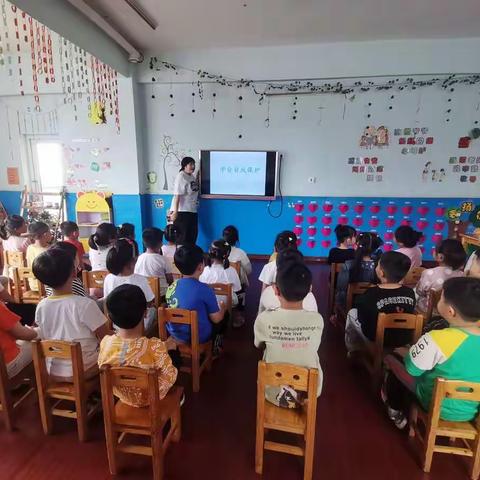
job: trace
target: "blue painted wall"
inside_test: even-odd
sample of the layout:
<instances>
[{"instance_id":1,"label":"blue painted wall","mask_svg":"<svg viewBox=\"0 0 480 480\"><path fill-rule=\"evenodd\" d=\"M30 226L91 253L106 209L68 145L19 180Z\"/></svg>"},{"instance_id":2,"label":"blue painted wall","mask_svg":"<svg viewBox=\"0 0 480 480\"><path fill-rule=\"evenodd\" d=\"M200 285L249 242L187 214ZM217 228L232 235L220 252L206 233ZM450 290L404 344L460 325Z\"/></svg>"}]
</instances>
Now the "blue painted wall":
<instances>
[{"instance_id":1,"label":"blue painted wall","mask_svg":"<svg viewBox=\"0 0 480 480\"><path fill-rule=\"evenodd\" d=\"M0 200L7 211L8 214L19 214L20 210L21 202L21 191L0 191Z\"/></svg>"}]
</instances>

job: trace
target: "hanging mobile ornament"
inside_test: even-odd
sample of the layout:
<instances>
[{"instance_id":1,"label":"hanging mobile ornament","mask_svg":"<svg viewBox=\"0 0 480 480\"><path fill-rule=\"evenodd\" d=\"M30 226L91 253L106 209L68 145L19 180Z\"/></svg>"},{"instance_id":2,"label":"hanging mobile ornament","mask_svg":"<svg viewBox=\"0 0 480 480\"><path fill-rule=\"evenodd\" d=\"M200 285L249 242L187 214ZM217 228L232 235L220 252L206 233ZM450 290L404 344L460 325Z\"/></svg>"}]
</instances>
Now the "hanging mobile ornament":
<instances>
[{"instance_id":1,"label":"hanging mobile ornament","mask_svg":"<svg viewBox=\"0 0 480 480\"><path fill-rule=\"evenodd\" d=\"M369 119L371 118L371 111L372 103L373 102L369 101L366 106L366 118Z\"/></svg>"},{"instance_id":2,"label":"hanging mobile ornament","mask_svg":"<svg viewBox=\"0 0 480 480\"><path fill-rule=\"evenodd\" d=\"M192 106L191 111L192 113L196 113L195 103L195 99L196 95L195 91L193 91L194 87L194 83L192 81L192 91L191 95L192 101Z\"/></svg>"},{"instance_id":3,"label":"hanging mobile ornament","mask_svg":"<svg viewBox=\"0 0 480 480\"><path fill-rule=\"evenodd\" d=\"M6 59L2 55L3 63L8 65L8 75L11 76L13 75L12 62L11 49L10 45L9 32L8 22L7 11L5 0L2 0L1 6L2 22L4 35L3 36L3 44L2 42L3 55L7 54L6 55Z\"/></svg>"},{"instance_id":4,"label":"hanging mobile ornament","mask_svg":"<svg viewBox=\"0 0 480 480\"><path fill-rule=\"evenodd\" d=\"M120 134L120 119L119 106L118 85L118 73L115 69L114 72L114 94L115 116L115 122L117 130L117 134Z\"/></svg>"},{"instance_id":5,"label":"hanging mobile ornament","mask_svg":"<svg viewBox=\"0 0 480 480\"><path fill-rule=\"evenodd\" d=\"M169 100L169 114L172 119L175 115L173 110L175 105L174 102L173 85L174 84L170 83Z\"/></svg>"},{"instance_id":6,"label":"hanging mobile ornament","mask_svg":"<svg viewBox=\"0 0 480 480\"><path fill-rule=\"evenodd\" d=\"M14 22L14 26L16 42L17 62L19 83L20 93L22 96L25 94L24 90L24 86L22 66L21 48L20 43L19 22L19 18L17 6L13 5L11 7L12 11L15 15Z\"/></svg>"},{"instance_id":7,"label":"hanging mobile ornament","mask_svg":"<svg viewBox=\"0 0 480 480\"><path fill-rule=\"evenodd\" d=\"M51 83L55 83L56 79L55 78L55 70L53 56L53 48L51 34L50 30L48 28L47 41L47 53L49 69L49 79Z\"/></svg>"},{"instance_id":8,"label":"hanging mobile ornament","mask_svg":"<svg viewBox=\"0 0 480 480\"><path fill-rule=\"evenodd\" d=\"M21 16L22 33L23 39L26 44L29 41L28 36L27 23L27 19L30 18L26 13L22 11Z\"/></svg>"},{"instance_id":9,"label":"hanging mobile ornament","mask_svg":"<svg viewBox=\"0 0 480 480\"><path fill-rule=\"evenodd\" d=\"M213 93L212 94L212 105L213 103L212 110L212 118L214 119L217 111L216 106L216 98L217 94L215 92Z\"/></svg>"},{"instance_id":10,"label":"hanging mobile ornament","mask_svg":"<svg viewBox=\"0 0 480 480\"><path fill-rule=\"evenodd\" d=\"M292 111L291 118L292 120L296 120L297 119L298 109L297 102L298 104L298 98L296 95L294 98L293 96L292 107Z\"/></svg>"},{"instance_id":11,"label":"hanging mobile ornament","mask_svg":"<svg viewBox=\"0 0 480 480\"><path fill-rule=\"evenodd\" d=\"M239 95L237 98L238 102L238 118L239 120L243 120L243 95ZM243 134L241 132L239 135L238 133L238 138L241 139L243 138Z\"/></svg>"},{"instance_id":12,"label":"hanging mobile ornament","mask_svg":"<svg viewBox=\"0 0 480 480\"><path fill-rule=\"evenodd\" d=\"M38 112L40 111L40 102L38 84L38 77L36 59L35 38L35 34L33 25L33 21L32 17L29 17L29 23L30 45L31 55L32 73L33 89L34 93L35 111Z\"/></svg>"},{"instance_id":13,"label":"hanging mobile ornament","mask_svg":"<svg viewBox=\"0 0 480 480\"><path fill-rule=\"evenodd\" d=\"M269 128L270 124L270 96L267 96L266 108L267 110L266 117L264 121L264 124L266 128Z\"/></svg>"}]
</instances>

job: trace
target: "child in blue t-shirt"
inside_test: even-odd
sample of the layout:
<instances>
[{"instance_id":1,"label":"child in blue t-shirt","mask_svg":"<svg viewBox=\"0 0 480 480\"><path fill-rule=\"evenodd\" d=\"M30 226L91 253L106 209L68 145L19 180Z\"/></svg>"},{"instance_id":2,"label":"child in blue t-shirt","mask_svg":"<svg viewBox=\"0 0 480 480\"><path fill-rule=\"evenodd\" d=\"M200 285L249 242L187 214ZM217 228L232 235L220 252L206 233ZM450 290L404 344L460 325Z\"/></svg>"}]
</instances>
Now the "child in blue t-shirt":
<instances>
[{"instance_id":1,"label":"child in blue t-shirt","mask_svg":"<svg viewBox=\"0 0 480 480\"><path fill-rule=\"evenodd\" d=\"M196 311L198 318L199 340L201 344L214 339L214 353L218 354L221 348L223 335L226 325L223 320L226 309L224 302L218 303L213 289L208 285L200 282L199 278L204 269L204 255L202 249L195 245L185 245L177 249L174 256L175 265L184 276L168 287L166 294L166 300L169 308L176 308ZM167 324L167 328L171 336L176 340L183 343L190 342L190 327L182 324Z\"/></svg>"}]
</instances>

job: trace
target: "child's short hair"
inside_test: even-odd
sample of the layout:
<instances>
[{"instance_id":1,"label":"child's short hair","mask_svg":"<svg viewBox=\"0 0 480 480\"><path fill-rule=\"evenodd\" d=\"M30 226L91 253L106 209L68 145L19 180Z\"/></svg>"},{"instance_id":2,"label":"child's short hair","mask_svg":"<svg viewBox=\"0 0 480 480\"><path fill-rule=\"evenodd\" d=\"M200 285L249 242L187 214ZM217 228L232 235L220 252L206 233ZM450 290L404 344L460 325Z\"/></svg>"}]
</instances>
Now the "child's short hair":
<instances>
[{"instance_id":1,"label":"child's short hair","mask_svg":"<svg viewBox=\"0 0 480 480\"><path fill-rule=\"evenodd\" d=\"M386 252L381 255L379 261L380 268L382 269L388 282L397 283L404 279L410 269L411 265L411 261L409 257L399 252L392 251Z\"/></svg>"},{"instance_id":2,"label":"child's short hair","mask_svg":"<svg viewBox=\"0 0 480 480\"><path fill-rule=\"evenodd\" d=\"M10 236L16 234L17 230L25 225L25 220L22 216L16 215L9 215L6 219L3 225L0 226L0 238L6 240Z\"/></svg>"},{"instance_id":3,"label":"child's short hair","mask_svg":"<svg viewBox=\"0 0 480 480\"><path fill-rule=\"evenodd\" d=\"M287 301L298 302L303 300L310 291L312 283L312 274L306 265L302 263L298 263L294 262L286 265L277 271L276 284L281 294Z\"/></svg>"},{"instance_id":4,"label":"child's short hair","mask_svg":"<svg viewBox=\"0 0 480 480\"><path fill-rule=\"evenodd\" d=\"M293 263L303 263L304 259L303 254L299 251L295 249L291 248L287 248L277 254L276 261L277 269L283 268L283 266Z\"/></svg>"},{"instance_id":5,"label":"child's short hair","mask_svg":"<svg viewBox=\"0 0 480 480\"><path fill-rule=\"evenodd\" d=\"M74 268L74 260L70 254L60 248L51 248L36 257L33 262L32 269L34 275L40 282L52 288L58 288L64 285L72 275Z\"/></svg>"},{"instance_id":6,"label":"child's short hair","mask_svg":"<svg viewBox=\"0 0 480 480\"><path fill-rule=\"evenodd\" d=\"M227 241L223 240L216 240L210 245L208 253L207 262L206 262L208 266L212 266L213 260L218 260L222 261L224 269L228 269L230 265L228 257L229 257L231 250L231 246Z\"/></svg>"},{"instance_id":7,"label":"child's short hair","mask_svg":"<svg viewBox=\"0 0 480 480\"><path fill-rule=\"evenodd\" d=\"M229 225L223 229L222 235L224 240L230 244L230 246L235 246L239 241L239 234L238 230L235 226L231 225Z\"/></svg>"},{"instance_id":8,"label":"child's short hair","mask_svg":"<svg viewBox=\"0 0 480 480\"><path fill-rule=\"evenodd\" d=\"M291 231L282 231L276 237L274 246L277 253L289 248L297 249L297 237L295 233Z\"/></svg>"},{"instance_id":9,"label":"child's short hair","mask_svg":"<svg viewBox=\"0 0 480 480\"><path fill-rule=\"evenodd\" d=\"M127 265L134 260L135 256L135 246L131 240L124 239L120 239L108 252L106 259L106 265L109 272L115 275L119 275Z\"/></svg>"},{"instance_id":10,"label":"child's short hair","mask_svg":"<svg viewBox=\"0 0 480 480\"><path fill-rule=\"evenodd\" d=\"M142 240L145 248L155 249L161 246L163 239L163 232L160 228L152 227L151 228L147 228L143 230L142 236Z\"/></svg>"},{"instance_id":11,"label":"child's short hair","mask_svg":"<svg viewBox=\"0 0 480 480\"><path fill-rule=\"evenodd\" d=\"M176 244L177 243L177 239L179 236L179 228L173 224L168 224L165 229L164 234L166 241Z\"/></svg>"},{"instance_id":12,"label":"child's short hair","mask_svg":"<svg viewBox=\"0 0 480 480\"><path fill-rule=\"evenodd\" d=\"M471 277L454 277L446 280L443 285L443 295L446 303L452 306L460 315L464 321L473 322L478 322L480 319L480 279Z\"/></svg>"},{"instance_id":13,"label":"child's short hair","mask_svg":"<svg viewBox=\"0 0 480 480\"><path fill-rule=\"evenodd\" d=\"M63 236L68 237L72 235L74 233L79 230L78 226L75 222L71 221L65 221L60 224L60 230Z\"/></svg>"},{"instance_id":14,"label":"child's short hair","mask_svg":"<svg viewBox=\"0 0 480 480\"><path fill-rule=\"evenodd\" d=\"M402 225L395 230L395 240L399 243L403 244L406 248L412 248L416 246L422 236L422 233L414 230L413 228L407 225Z\"/></svg>"},{"instance_id":15,"label":"child's short hair","mask_svg":"<svg viewBox=\"0 0 480 480\"><path fill-rule=\"evenodd\" d=\"M118 229L118 237L121 238L125 238L134 239L135 235L135 227L133 224L129 223L123 223Z\"/></svg>"},{"instance_id":16,"label":"child's short hair","mask_svg":"<svg viewBox=\"0 0 480 480\"><path fill-rule=\"evenodd\" d=\"M64 241L60 241L51 246L50 249L58 249L63 251L70 255L74 262L78 254L78 252L75 246L71 243Z\"/></svg>"},{"instance_id":17,"label":"child's short hair","mask_svg":"<svg viewBox=\"0 0 480 480\"><path fill-rule=\"evenodd\" d=\"M120 328L125 329L133 329L142 321L147 307L147 303L145 295L141 288L136 285L128 284L124 284L115 288L106 298L106 304L109 315L113 323Z\"/></svg>"},{"instance_id":18,"label":"child's short hair","mask_svg":"<svg viewBox=\"0 0 480 480\"><path fill-rule=\"evenodd\" d=\"M348 225L337 225L334 231L336 235L338 245L342 243L346 240L350 238L352 238L356 236L356 229Z\"/></svg>"},{"instance_id":19,"label":"child's short hair","mask_svg":"<svg viewBox=\"0 0 480 480\"><path fill-rule=\"evenodd\" d=\"M95 250L98 250L98 247L106 247L110 245L117 237L117 231L114 225L110 223L102 223L97 226L95 233L90 236L88 242L89 247Z\"/></svg>"},{"instance_id":20,"label":"child's short hair","mask_svg":"<svg viewBox=\"0 0 480 480\"><path fill-rule=\"evenodd\" d=\"M28 227L28 234L35 239L39 239L39 238L50 230L49 226L46 223L42 222L32 222Z\"/></svg>"},{"instance_id":21,"label":"child's short hair","mask_svg":"<svg viewBox=\"0 0 480 480\"><path fill-rule=\"evenodd\" d=\"M204 263L204 252L199 246L195 245L185 245L178 248L177 249L174 255L174 261L175 265L178 269L183 275L192 275L196 270L199 265Z\"/></svg>"},{"instance_id":22,"label":"child's short hair","mask_svg":"<svg viewBox=\"0 0 480 480\"><path fill-rule=\"evenodd\" d=\"M464 266L467 256L462 244L459 240L453 239L444 239L436 248L437 254L442 254L444 258L444 264L452 268L453 270L457 270Z\"/></svg>"}]
</instances>

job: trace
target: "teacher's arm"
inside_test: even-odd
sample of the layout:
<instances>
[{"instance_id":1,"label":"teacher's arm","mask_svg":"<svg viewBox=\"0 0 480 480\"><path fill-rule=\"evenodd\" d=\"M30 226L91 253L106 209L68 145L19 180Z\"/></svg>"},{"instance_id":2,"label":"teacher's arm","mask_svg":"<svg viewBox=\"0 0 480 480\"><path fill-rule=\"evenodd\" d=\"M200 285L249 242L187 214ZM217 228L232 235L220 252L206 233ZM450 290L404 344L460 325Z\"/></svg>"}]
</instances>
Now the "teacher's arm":
<instances>
[{"instance_id":1,"label":"teacher's arm","mask_svg":"<svg viewBox=\"0 0 480 480\"><path fill-rule=\"evenodd\" d=\"M170 219L173 223L176 220L178 211L179 201L179 195L177 194L173 196L172 209L170 213Z\"/></svg>"}]
</instances>

